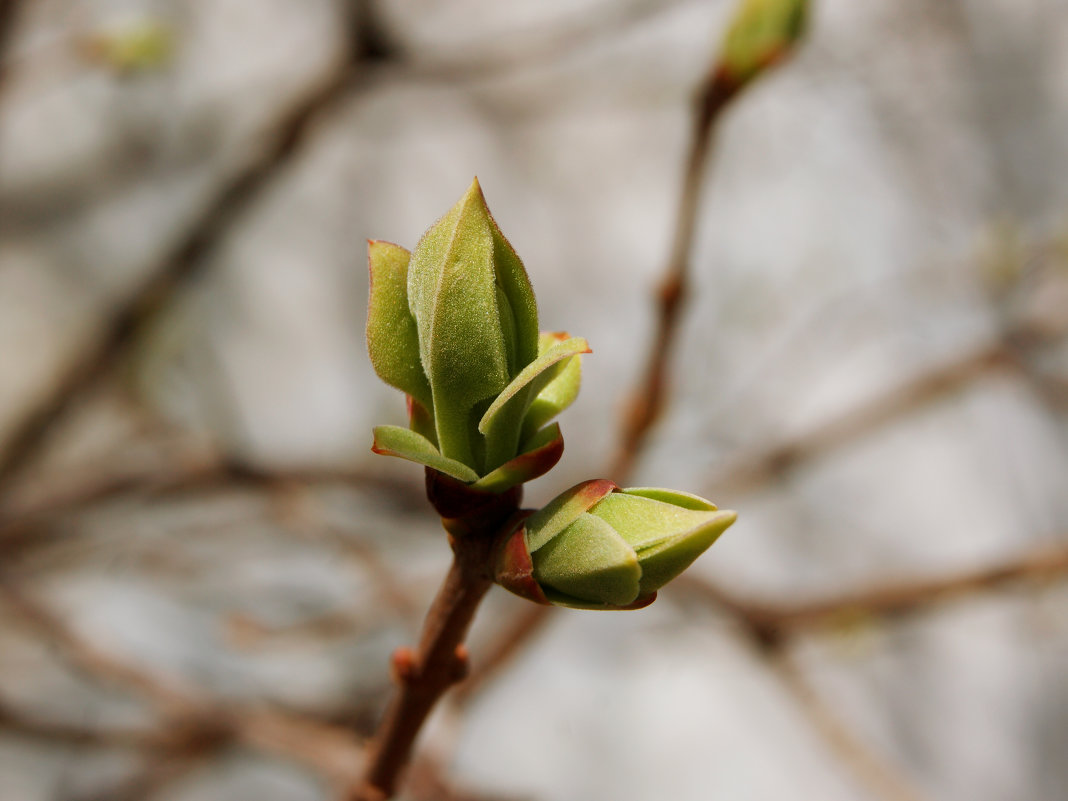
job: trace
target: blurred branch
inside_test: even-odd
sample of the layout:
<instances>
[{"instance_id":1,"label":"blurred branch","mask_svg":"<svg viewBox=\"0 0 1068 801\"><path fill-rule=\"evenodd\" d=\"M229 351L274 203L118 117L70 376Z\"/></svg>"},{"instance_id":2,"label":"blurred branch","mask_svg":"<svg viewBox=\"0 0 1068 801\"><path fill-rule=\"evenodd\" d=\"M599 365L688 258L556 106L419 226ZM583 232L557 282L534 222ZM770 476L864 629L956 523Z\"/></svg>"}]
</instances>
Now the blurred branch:
<instances>
[{"instance_id":1,"label":"blurred branch","mask_svg":"<svg viewBox=\"0 0 1068 801\"><path fill-rule=\"evenodd\" d=\"M477 49L464 49L460 55L424 60L412 59L410 74L418 79L455 82L485 77L496 79L522 68L543 65L577 53L606 37L614 31L621 31L691 0L630 0L626 2L611 0L555 20L546 27L523 26L520 36L503 35L480 41Z\"/></svg>"},{"instance_id":2,"label":"blurred branch","mask_svg":"<svg viewBox=\"0 0 1068 801\"><path fill-rule=\"evenodd\" d=\"M807 433L737 458L707 482L718 493L740 493L760 486L807 460L815 458L871 432L879 427L919 409L940 398L958 391L978 377L993 370L1019 367L1019 356L1015 350L1000 341L979 348L953 361L929 370L900 387L859 405Z\"/></svg>"},{"instance_id":3,"label":"blurred branch","mask_svg":"<svg viewBox=\"0 0 1068 801\"><path fill-rule=\"evenodd\" d=\"M457 690L453 697L454 704L461 706L481 692L500 672L510 666L517 655L532 639L538 635L551 618L554 607L529 604L509 620L491 643L488 649L477 662L469 677Z\"/></svg>"},{"instance_id":4,"label":"blurred branch","mask_svg":"<svg viewBox=\"0 0 1068 801\"><path fill-rule=\"evenodd\" d=\"M797 702L800 710L831 751L873 795L885 801L923 801L924 797L912 785L908 779L869 749L850 729L806 680L803 673L790 654L781 651L770 655L768 661L775 673Z\"/></svg>"},{"instance_id":5,"label":"blurred branch","mask_svg":"<svg viewBox=\"0 0 1068 801\"><path fill-rule=\"evenodd\" d=\"M75 632L62 619L7 578L0 578L0 601L10 608L32 635L53 645L58 655L72 668L91 680L134 693L149 703L160 715L163 732L179 731L178 741L200 750L235 742L305 764L340 785L352 780L362 756L362 747L348 730L323 724L306 717L262 706L238 706L200 695L171 678L165 679L123 662Z\"/></svg>"},{"instance_id":6,"label":"blurred branch","mask_svg":"<svg viewBox=\"0 0 1068 801\"><path fill-rule=\"evenodd\" d=\"M729 103L741 94L758 77L783 61L796 48L804 28L807 0L780 0L776 3L741 0L715 57L698 89L693 110L691 135L686 158L671 250L657 293L657 324L642 376L626 405L618 449L608 476L625 485L650 430L662 413L668 388L668 372L674 352L682 307L688 292L695 230L716 126Z\"/></svg>"},{"instance_id":7,"label":"blurred branch","mask_svg":"<svg viewBox=\"0 0 1068 801\"><path fill-rule=\"evenodd\" d=\"M657 294L658 315L655 334L647 356L643 374L626 405L618 449L608 473L613 479L624 486L650 430L662 412L667 386L667 372L673 351L683 302L687 293L695 227L715 126L725 108L737 92L737 88L721 80L717 61L699 88L694 108L691 133L676 216L672 247Z\"/></svg>"},{"instance_id":8,"label":"blurred branch","mask_svg":"<svg viewBox=\"0 0 1068 801\"><path fill-rule=\"evenodd\" d=\"M279 116L262 149L230 178L168 252L147 273L147 277L110 316L100 333L72 358L62 375L33 408L14 425L12 434L0 456L0 489L4 489L40 452L52 427L79 401L88 395L130 351L134 343L189 285L202 275L216 247L276 176L295 159L315 120L346 96L351 87L358 54L340 61L334 69Z\"/></svg>"},{"instance_id":9,"label":"blurred branch","mask_svg":"<svg viewBox=\"0 0 1068 801\"><path fill-rule=\"evenodd\" d=\"M187 748L186 742L175 732L164 732L152 730L102 729L63 722L42 719L22 712L0 700L0 730L24 737L71 745L158 751L183 750Z\"/></svg>"},{"instance_id":10,"label":"blurred branch","mask_svg":"<svg viewBox=\"0 0 1068 801\"><path fill-rule=\"evenodd\" d=\"M85 794L81 793L67 795L63 801L146 801L186 775L200 764L203 753L187 753L174 757L166 757L152 760L117 784L106 789Z\"/></svg>"},{"instance_id":11,"label":"blurred branch","mask_svg":"<svg viewBox=\"0 0 1068 801\"><path fill-rule=\"evenodd\" d=\"M214 491L231 491L241 488L271 490L285 487L354 486L371 489L400 508L415 508L422 500L420 487L414 483L392 479L388 474L356 468L277 468L256 466L218 453L199 453L179 456L169 463L149 468L137 467L127 471L101 472L98 468L77 470L67 474L44 476L14 497L10 495L0 499L0 542L25 527L39 525L44 519L81 511L93 505L111 500L138 497L198 495Z\"/></svg>"},{"instance_id":12,"label":"blurred branch","mask_svg":"<svg viewBox=\"0 0 1068 801\"><path fill-rule=\"evenodd\" d=\"M3 85L7 70L7 59L9 47L22 5L21 0L0 0L0 91L2 91Z\"/></svg>"},{"instance_id":13,"label":"blurred branch","mask_svg":"<svg viewBox=\"0 0 1068 801\"><path fill-rule=\"evenodd\" d=\"M1057 581L1068 578L1068 545L1053 548L1043 547L1022 556L987 567L921 580L914 580L870 586L851 593L816 601L774 604L766 601L736 597L707 582L687 576L680 577L676 585L724 609L749 629L755 639L768 645L775 645L785 637L876 618L893 619L930 610L937 604L981 594L1010 585Z\"/></svg>"}]
</instances>

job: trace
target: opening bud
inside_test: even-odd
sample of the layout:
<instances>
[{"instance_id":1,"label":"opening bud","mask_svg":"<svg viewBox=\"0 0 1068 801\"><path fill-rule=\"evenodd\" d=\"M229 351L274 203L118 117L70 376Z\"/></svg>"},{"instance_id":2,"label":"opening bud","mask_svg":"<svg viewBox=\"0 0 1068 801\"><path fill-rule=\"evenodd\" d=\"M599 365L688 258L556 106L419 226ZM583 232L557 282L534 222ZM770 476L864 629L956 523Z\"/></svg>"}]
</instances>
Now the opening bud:
<instances>
[{"instance_id":1,"label":"opening bud","mask_svg":"<svg viewBox=\"0 0 1068 801\"><path fill-rule=\"evenodd\" d=\"M734 511L718 510L714 504L689 493L653 488L622 489L605 479L580 483L525 519L502 543L497 559L496 580L511 591L536 602L588 609L634 609L652 603L658 590L688 567L737 519Z\"/></svg>"},{"instance_id":2,"label":"opening bud","mask_svg":"<svg viewBox=\"0 0 1068 801\"><path fill-rule=\"evenodd\" d=\"M380 378L409 396L409 429L383 425L375 429L374 451L410 459L484 491L501 492L548 471L559 458L563 446L558 426L547 424L576 397L580 380L579 354L591 352L584 339L556 333L539 333L535 296L522 263L493 220L476 178L458 203L427 231L413 252L386 242L370 242L369 253L371 281L367 337L372 364Z\"/></svg>"}]
</instances>

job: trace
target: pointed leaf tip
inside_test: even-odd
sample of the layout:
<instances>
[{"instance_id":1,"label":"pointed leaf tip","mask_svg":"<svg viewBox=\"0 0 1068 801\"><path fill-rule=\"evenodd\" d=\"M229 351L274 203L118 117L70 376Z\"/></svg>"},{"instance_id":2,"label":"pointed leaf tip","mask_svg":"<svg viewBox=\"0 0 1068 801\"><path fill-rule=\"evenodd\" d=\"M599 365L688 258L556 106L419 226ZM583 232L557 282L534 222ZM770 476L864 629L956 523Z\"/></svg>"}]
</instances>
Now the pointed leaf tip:
<instances>
[{"instance_id":1,"label":"pointed leaf tip","mask_svg":"<svg viewBox=\"0 0 1068 801\"><path fill-rule=\"evenodd\" d=\"M374 439L371 450L378 454L396 456L434 469L464 483L471 483L477 480L478 476L470 467L440 454L430 441L415 431L397 426L379 426L374 428Z\"/></svg>"}]
</instances>

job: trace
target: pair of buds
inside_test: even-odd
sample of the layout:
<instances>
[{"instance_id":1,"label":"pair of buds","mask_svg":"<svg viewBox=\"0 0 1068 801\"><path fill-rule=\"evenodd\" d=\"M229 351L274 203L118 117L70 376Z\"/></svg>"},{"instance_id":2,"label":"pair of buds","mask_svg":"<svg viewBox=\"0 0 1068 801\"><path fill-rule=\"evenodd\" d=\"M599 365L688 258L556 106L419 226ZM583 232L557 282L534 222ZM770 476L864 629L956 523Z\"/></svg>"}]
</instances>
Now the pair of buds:
<instances>
[{"instance_id":1,"label":"pair of buds","mask_svg":"<svg viewBox=\"0 0 1068 801\"><path fill-rule=\"evenodd\" d=\"M499 584L533 601L585 608L637 608L651 602L658 589L692 563L734 520L736 515L688 493L659 489L622 489L604 479L583 482L524 519L516 515L522 484L547 472L560 459L564 443L558 425L550 421L577 398L581 377L580 354L591 352L585 340L559 333L539 333L536 300L524 267L491 216L476 179L458 203L425 234L413 252L389 243L373 241L369 247L371 283L367 335L372 364L380 378L408 395L409 427L376 426L373 450L417 462L428 468L428 487L452 487L448 494L466 511L453 518L447 499L430 497L455 537L493 528L500 541L494 570ZM508 517L521 520L510 532L498 528Z\"/></svg>"}]
</instances>

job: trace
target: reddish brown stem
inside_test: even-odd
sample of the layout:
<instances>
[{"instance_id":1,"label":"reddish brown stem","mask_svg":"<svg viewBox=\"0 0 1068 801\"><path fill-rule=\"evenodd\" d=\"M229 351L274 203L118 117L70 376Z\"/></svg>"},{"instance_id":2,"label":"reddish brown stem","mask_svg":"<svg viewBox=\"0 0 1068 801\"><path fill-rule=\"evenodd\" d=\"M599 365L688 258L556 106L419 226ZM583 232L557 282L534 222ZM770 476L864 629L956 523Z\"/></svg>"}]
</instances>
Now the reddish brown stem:
<instances>
[{"instance_id":1,"label":"reddish brown stem","mask_svg":"<svg viewBox=\"0 0 1068 801\"><path fill-rule=\"evenodd\" d=\"M701 190L711 149L713 132L720 115L737 92L738 87L723 81L714 70L703 84L696 99L693 127L681 191L672 248L658 293L658 313L657 328L642 376L625 410L619 448L610 471L613 478L624 483L645 443L646 436L662 411L668 383L667 369L674 346L683 301L687 291L689 270Z\"/></svg>"},{"instance_id":2,"label":"reddish brown stem","mask_svg":"<svg viewBox=\"0 0 1068 801\"><path fill-rule=\"evenodd\" d=\"M401 774L409 761L415 740L423 724L436 703L449 687L465 677L468 662L463 640L480 602L493 583L485 568L489 563L488 543L467 540L457 543L454 561L427 615L417 652L401 648L394 654L393 667L398 687L381 724L368 749L368 762L363 781L348 797L348 801L383 801L393 796Z\"/></svg>"}]
</instances>

